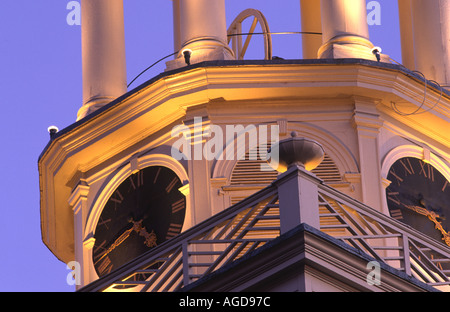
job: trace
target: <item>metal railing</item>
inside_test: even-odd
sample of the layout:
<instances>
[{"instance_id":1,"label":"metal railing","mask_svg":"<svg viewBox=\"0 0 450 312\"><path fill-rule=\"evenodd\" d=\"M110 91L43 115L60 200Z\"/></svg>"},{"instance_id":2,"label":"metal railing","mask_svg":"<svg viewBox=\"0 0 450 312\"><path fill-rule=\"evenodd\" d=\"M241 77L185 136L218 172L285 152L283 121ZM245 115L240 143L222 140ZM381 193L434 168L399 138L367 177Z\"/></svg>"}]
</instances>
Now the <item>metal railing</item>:
<instances>
[{"instance_id":1,"label":"metal railing","mask_svg":"<svg viewBox=\"0 0 450 312\"><path fill-rule=\"evenodd\" d=\"M280 226L277 188L269 187L235 205L173 239L164 243L112 273L85 287L82 291L125 291L131 289L135 291L165 291L175 291L224 266L244 256L280 235Z\"/></svg>"},{"instance_id":2,"label":"metal railing","mask_svg":"<svg viewBox=\"0 0 450 312\"><path fill-rule=\"evenodd\" d=\"M402 223L368 207L357 201L348 197L329 187L320 184L319 199L319 208L321 224L320 230L371 256L375 259L418 279L423 282L444 291L450 291L450 248L444 244L422 234L418 231Z\"/></svg>"},{"instance_id":3,"label":"metal railing","mask_svg":"<svg viewBox=\"0 0 450 312\"><path fill-rule=\"evenodd\" d=\"M277 186L273 184L264 189L148 252L106 276L84 287L82 291L176 291L246 255L280 235L280 209ZM318 190L320 230L325 233L367 254L376 260L408 274L429 285L444 291L450 291L450 248L444 244L427 237L416 230L369 207L354 199L324 184L318 184Z\"/></svg>"}]
</instances>

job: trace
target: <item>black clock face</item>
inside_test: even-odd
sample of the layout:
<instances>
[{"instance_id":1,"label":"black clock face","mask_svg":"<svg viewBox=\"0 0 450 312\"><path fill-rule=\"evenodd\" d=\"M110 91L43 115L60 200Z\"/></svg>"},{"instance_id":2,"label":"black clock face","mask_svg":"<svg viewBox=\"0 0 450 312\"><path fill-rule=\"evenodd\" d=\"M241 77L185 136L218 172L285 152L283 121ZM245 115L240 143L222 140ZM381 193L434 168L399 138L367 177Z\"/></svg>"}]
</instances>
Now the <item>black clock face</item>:
<instances>
[{"instance_id":1,"label":"black clock face","mask_svg":"<svg viewBox=\"0 0 450 312\"><path fill-rule=\"evenodd\" d=\"M95 244L93 250L93 263L98 275L102 276L121 266L145 252L180 233L184 222L186 202L184 195L178 189L183 185L175 173L166 167L158 166L152 166L144 169L127 178L115 191L104 207L95 230Z\"/></svg>"},{"instance_id":2,"label":"black clock face","mask_svg":"<svg viewBox=\"0 0 450 312\"><path fill-rule=\"evenodd\" d=\"M448 232L450 231L450 184L442 174L431 165L416 158L402 158L395 163L391 168L387 178L392 182L386 191L388 207L390 212L391 217L399 220L411 226L425 234L441 242L450 246L450 237Z\"/></svg>"}]
</instances>

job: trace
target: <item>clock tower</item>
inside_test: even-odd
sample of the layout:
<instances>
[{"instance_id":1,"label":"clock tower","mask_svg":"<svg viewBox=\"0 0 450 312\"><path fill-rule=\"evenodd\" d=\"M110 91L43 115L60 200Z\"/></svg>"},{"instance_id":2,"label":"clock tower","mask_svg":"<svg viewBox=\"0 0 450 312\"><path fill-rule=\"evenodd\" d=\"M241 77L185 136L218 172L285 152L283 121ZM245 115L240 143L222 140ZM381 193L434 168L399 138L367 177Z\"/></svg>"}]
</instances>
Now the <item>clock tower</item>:
<instances>
[{"instance_id":1,"label":"clock tower","mask_svg":"<svg viewBox=\"0 0 450 312\"><path fill-rule=\"evenodd\" d=\"M75 123L53 135L39 158L42 240L62 262L78 261L81 269L79 290L90 291L252 290L327 291L418 291L449 290L450 254L450 133L450 0L399 0L403 66L396 63L370 41L367 21L366 0L301 0L303 44L303 59L287 60L271 58L272 34L262 11L246 10L230 25L226 25L224 0L173 0L175 58L166 63L167 70L132 90L126 90L123 0L82 1L83 101ZM265 60L245 60L245 52L248 42L243 40L242 20L253 17L252 34L258 22L263 30ZM376 262L380 267L384 278L381 284L367 283L366 264ZM266 164L275 159L280 165L271 167ZM261 274L249 274L257 266ZM302 246L312 254L299 252Z\"/></svg>"}]
</instances>

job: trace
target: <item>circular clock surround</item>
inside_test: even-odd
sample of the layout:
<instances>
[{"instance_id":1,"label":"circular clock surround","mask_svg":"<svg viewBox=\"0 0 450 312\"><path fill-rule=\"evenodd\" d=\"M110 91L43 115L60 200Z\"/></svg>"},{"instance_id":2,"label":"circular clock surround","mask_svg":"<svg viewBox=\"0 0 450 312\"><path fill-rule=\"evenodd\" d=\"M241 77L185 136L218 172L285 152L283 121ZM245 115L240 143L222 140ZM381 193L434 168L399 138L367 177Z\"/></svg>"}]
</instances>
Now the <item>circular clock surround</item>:
<instances>
[{"instance_id":1,"label":"circular clock surround","mask_svg":"<svg viewBox=\"0 0 450 312\"><path fill-rule=\"evenodd\" d=\"M411 157L405 157L398 160L390 167L387 178L391 183L386 191L387 204L391 217L403 222L450 247L450 182L433 166L429 163L417 158Z\"/></svg>"},{"instance_id":2,"label":"circular clock surround","mask_svg":"<svg viewBox=\"0 0 450 312\"><path fill-rule=\"evenodd\" d=\"M138 171L127 178L117 187L104 206L96 226L94 235L95 241L92 256L95 269L100 277L108 273L135 258L145 252L180 233L184 222L186 209L186 197L178 190L182 185L180 178L169 168L162 166L151 166Z\"/></svg>"}]
</instances>

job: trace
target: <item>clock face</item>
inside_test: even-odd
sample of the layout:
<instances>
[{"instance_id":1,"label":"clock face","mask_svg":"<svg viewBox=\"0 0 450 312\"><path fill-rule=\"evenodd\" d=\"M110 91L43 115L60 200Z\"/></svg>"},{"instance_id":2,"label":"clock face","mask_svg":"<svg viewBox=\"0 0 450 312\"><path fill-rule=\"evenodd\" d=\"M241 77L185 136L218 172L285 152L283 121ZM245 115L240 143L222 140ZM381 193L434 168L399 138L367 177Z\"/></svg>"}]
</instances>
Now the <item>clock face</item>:
<instances>
[{"instance_id":1,"label":"clock face","mask_svg":"<svg viewBox=\"0 0 450 312\"><path fill-rule=\"evenodd\" d=\"M403 158L394 163L389 172L388 179L391 183L386 192L388 206L391 217L399 220L411 226L425 234L441 242L450 246L450 184L442 174L431 165L416 158Z\"/></svg>"},{"instance_id":2,"label":"clock face","mask_svg":"<svg viewBox=\"0 0 450 312\"><path fill-rule=\"evenodd\" d=\"M98 275L102 276L121 266L145 252L180 233L184 222L186 202L184 195L178 189L183 185L175 173L166 167L158 166L152 166L144 169L128 177L114 192L104 207L95 230L95 244L93 250L93 263Z\"/></svg>"}]
</instances>

